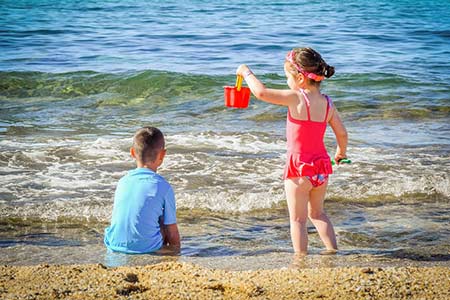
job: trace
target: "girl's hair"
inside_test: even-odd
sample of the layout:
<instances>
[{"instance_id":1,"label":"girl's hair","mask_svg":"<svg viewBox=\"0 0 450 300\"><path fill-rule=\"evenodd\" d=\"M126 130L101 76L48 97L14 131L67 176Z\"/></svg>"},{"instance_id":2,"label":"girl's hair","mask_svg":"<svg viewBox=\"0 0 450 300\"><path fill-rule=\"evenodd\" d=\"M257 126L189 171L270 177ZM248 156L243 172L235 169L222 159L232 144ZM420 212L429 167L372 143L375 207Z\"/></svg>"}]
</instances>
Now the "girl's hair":
<instances>
[{"instance_id":1,"label":"girl's hair","mask_svg":"<svg viewBox=\"0 0 450 300\"><path fill-rule=\"evenodd\" d=\"M143 127L136 132L133 139L133 147L135 151L137 160L144 163L147 162L154 162L156 159L158 154L165 146L164 136L162 132L158 128L154 127Z\"/></svg>"},{"instance_id":2,"label":"girl's hair","mask_svg":"<svg viewBox=\"0 0 450 300\"><path fill-rule=\"evenodd\" d=\"M319 53L313 49L308 47L303 48L295 48L291 51L293 52L292 57L294 63L301 67L304 71L328 78L334 75L336 69L332 66L328 65ZM291 73L295 75L299 74L300 72L291 62L287 60L287 63L289 63ZM307 78L309 84L320 84L320 81L315 81L311 78Z\"/></svg>"}]
</instances>

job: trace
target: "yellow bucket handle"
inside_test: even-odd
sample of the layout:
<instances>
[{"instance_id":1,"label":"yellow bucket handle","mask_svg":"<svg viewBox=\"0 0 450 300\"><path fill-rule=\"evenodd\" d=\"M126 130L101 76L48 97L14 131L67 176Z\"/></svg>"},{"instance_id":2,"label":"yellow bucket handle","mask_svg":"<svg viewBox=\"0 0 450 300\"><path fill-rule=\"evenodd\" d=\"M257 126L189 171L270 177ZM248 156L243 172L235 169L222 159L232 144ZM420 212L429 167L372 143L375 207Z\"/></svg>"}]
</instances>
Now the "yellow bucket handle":
<instances>
[{"instance_id":1,"label":"yellow bucket handle","mask_svg":"<svg viewBox=\"0 0 450 300\"><path fill-rule=\"evenodd\" d=\"M236 86L236 90L239 91L241 90L242 83L243 81L243 77L239 75L237 75L235 86Z\"/></svg>"}]
</instances>

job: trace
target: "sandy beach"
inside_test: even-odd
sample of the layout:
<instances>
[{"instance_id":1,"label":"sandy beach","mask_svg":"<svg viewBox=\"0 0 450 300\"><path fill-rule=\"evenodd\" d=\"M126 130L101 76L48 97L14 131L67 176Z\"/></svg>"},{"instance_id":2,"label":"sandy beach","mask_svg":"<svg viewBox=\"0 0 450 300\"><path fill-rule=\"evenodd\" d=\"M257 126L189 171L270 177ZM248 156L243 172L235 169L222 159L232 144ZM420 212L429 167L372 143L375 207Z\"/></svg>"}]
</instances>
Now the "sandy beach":
<instances>
[{"instance_id":1,"label":"sandy beach","mask_svg":"<svg viewBox=\"0 0 450 300\"><path fill-rule=\"evenodd\" d=\"M0 266L0 299L120 299L124 298L139 299L318 299L450 299L450 267L392 267L384 268L378 267L356 268L285 269L252 271L229 271L205 268L190 263L166 262L145 266L108 268L101 264L91 265L48 265L26 266Z\"/></svg>"}]
</instances>

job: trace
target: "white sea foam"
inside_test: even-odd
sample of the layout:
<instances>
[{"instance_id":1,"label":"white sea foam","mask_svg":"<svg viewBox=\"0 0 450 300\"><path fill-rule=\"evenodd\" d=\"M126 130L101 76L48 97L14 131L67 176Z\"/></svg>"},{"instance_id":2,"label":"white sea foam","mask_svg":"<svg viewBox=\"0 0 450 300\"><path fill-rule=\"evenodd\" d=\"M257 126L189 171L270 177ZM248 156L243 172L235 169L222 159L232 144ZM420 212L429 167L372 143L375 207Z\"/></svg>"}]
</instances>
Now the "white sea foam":
<instances>
[{"instance_id":1,"label":"white sea foam","mask_svg":"<svg viewBox=\"0 0 450 300\"><path fill-rule=\"evenodd\" d=\"M2 182L0 189L1 216L34 217L47 219L70 218L92 218L107 222L110 216L114 189L118 179L135 165L127 152L131 142L130 138L112 136L108 138L88 138L81 140L66 138L54 139L47 143L29 144L19 140L1 140L2 156L9 161L2 161ZM205 209L219 211L242 212L273 207L285 201L282 178L285 156L285 141L264 134L252 133L242 134L205 132L197 134L175 134L167 137L168 155L159 172L171 182L176 192L179 209ZM404 196L415 194L435 196L439 195L448 201L450 194L450 180L447 172L449 163L440 153L435 154L416 148L394 153L388 149L372 148L364 145L359 147L350 146L348 152L354 163L335 167L331 177L327 197L360 202L367 198L379 197L401 202Z\"/></svg>"},{"instance_id":2,"label":"white sea foam","mask_svg":"<svg viewBox=\"0 0 450 300\"><path fill-rule=\"evenodd\" d=\"M193 150L205 148L219 150L230 150L245 153L256 153L273 151L277 152L284 151L285 143L283 139L274 139L273 137L257 135L249 133L240 134L236 133L232 134L221 134L208 132L195 135L190 134L184 135L172 135L167 138L168 142L178 146L188 148Z\"/></svg>"},{"instance_id":3,"label":"white sea foam","mask_svg":"<svg viewBox=\"0 0 450 300\"><path fill-rule=\"evenodd\" d=\"M234 212L245 212L257 209L264 209L273 207L285 199L284 194L280 191L271 191L269 188L266 192L252 193L237 193L210 191L211 192L183 193L177 194L178 201L177 203L178 207L188 209L202 208L215 211Z\"/></svg>"}]
</instances>

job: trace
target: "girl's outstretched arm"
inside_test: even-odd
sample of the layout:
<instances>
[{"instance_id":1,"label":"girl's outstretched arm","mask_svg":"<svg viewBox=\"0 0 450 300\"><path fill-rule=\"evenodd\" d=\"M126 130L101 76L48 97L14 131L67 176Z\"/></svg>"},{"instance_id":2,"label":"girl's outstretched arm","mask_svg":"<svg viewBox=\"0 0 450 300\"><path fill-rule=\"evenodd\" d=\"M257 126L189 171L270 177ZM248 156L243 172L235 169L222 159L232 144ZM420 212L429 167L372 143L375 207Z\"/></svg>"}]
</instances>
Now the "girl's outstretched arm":
<instances>
[{"instance_id":1,"label":"girl's outstretched arm","mask_svg":"<svg viewBox=\"0 0 450 300\"><path fill-rule=\"evenodd\" d=\"M259 99L263 101L278 105L288 106L293 105L298 101L298 97L297 92L289 89L283 90L266 88L264 84L256 77L246 65L240 65L235 73L238 75L243 76L246 82L254 96Z\"/></svg>"},{"instance_id":2,"label":"girl's outstretched arm","mask_svg":"<svg viewBox=\"0 0 450 300\"><path fill-rule=\"evenodd\" d=\"M338 163L340 159L347 158L346 151L347 151L348 137L347 131L342 121L336 108L334 106L333 108L333 112L329 120L329 123L336 137L337 143L335 158L336 163Z\"/></svg>"}]
</instances>

